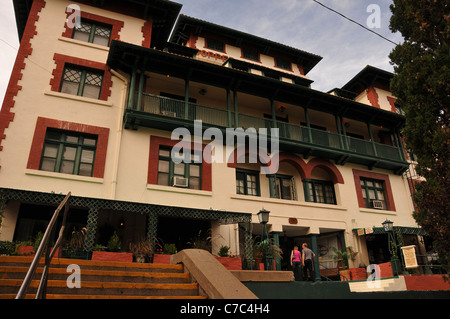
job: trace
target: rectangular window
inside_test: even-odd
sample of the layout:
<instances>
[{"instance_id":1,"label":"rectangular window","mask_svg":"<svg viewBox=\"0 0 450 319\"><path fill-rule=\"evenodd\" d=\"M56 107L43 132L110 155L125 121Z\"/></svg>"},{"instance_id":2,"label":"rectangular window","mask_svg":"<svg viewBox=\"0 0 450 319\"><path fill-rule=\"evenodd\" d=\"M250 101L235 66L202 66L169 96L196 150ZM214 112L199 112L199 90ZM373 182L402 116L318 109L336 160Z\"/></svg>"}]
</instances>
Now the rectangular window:
<instances>
[{"instance_id":1,"label":"rectangular window","mask_svg":"<svg viewBox=\"0 0 450 319\"><path fill-rule=\"evenodd\" d=\"M305 200L308 202L322 203L327 204L331 204L336 205L336 199L334 187L333 183L328 181L314 180L304 180L303 182L304 186Z\"/></svg>"},{"instance_id":2,"label":"rectangular window","mask_svg":"<svg viewBox=\"0 0 450 319\"><path fill-rule=\"evenodd\" d=\"M63 79L62 77L60 92L75 95L82 96L90 98L99 99L100 97L102 84L103 80L103 76L101 73L88 70L80 68L70 66L66 66L63 73Z\"/></svg>"},{"instance_id":3,"label":"rectangular window","mask_svg":"<svg viewBox=\"0 0 450 319\"><path fill-rule=\"evenodd\" d=\"M201 164L200 159L196 158L192 153L191 158L191 163L176 163L172 160L170 148L160 148L159 152L158 171L158 177L157 181L158 185L182 187L200 190L201 188Z\"/></svg>"},{"instance_id":4,"label":"rectangular window","mask_svg":"<svg viewBox=\"0 0 450 319\"><path fill-rule=\"evenodd\" d=\"M258 62L260 61L259 54L260 53L256 50L248 48L242 48L242 54L243 58Z\"/></svg>"},{"instance_id":5,"label":"rectangular window","mask_svg":"<svg viewBox=\"0 0 450 319\"><path fill-rule=\"evenodd\" d=\"M275 59L275 63L276 67L291 71L291 65L290 61L277 57Z\"/></svg>"},{"instance_id":6,"label":"rectangular window","mask_svg":"<svg viewBox=\"0 0 450 319\"><path fill-rule=\"evenodd\" d=\"M246 170L236 169L236 193L238 194L256 196L260 196L260 191L259 172L250 171Z\"/></svg>"},{"instance_id":7,"label":"rectangular window","mask_svg":"<svg viewBox=\"0 0 450 319\"><path fill-rule=\"evenodd\" d=\"M62 131L50 129L46 133L40 166L40 170L85 176L92 176L94 164L97 142L97 137L92 135L81 134L74 132Z\"/></svg>"},{"instance_id":8,"label":"rectangular window","mask_svg":"<svg viewBox=\"0 0 450 319\"><path fill-rule=\"evenodd\" d=\"M366 208L379 208L387 210L388 209L385 194L384 181L374 179L366 178L361 177L360 180L362 192L362 196L364 200L364 204ZM381 203L382 206L377 206L377 202Z\"/></svg>"},{"instance_id":9,"label":"rectangular window","mask_svg":"<svg viewBox=\"0 0 450 319\"><path fill-rule=\"evenodd\" d=\"M297 195L295 181L295 177L282 175L276 174L278 175L272 175L268 176L269 180L270 194L271 198L274 198L290 200L297 200Z\"/></svg>"},{"instance_id":10,"label":"rectangular window","mask_svg":"<svg viewBox=\"0 0 450 319\"><path fill-rule=\"evenodd\" d=\"M90 43L92 43L104 46L109 46L112 30L112 26L104 25L94 22L82 20L79 27L75 27L73 34L73 39L75 39Z\"/></svg>"},{"instance_id":11,"label":"rectangular window","mask_svg":"<svg viewBox=\"0 0 450 319\"><path fill-rule=\"evenodd\" d=\"M224 43L220 40L215 39L211 38L207 38L206 41L206 47L209 49L217 51L225 52L225 47Z\"/></svg>"}]
</instances>

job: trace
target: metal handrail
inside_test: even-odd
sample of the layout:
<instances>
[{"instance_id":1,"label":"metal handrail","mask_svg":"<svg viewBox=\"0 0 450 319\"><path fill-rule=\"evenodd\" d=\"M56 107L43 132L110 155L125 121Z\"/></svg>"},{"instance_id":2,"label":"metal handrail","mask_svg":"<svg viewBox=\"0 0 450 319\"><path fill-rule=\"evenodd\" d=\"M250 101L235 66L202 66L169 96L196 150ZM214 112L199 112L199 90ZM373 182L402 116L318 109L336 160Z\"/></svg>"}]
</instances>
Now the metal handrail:
<instances>
[{"instance_id":1,"label":"metal handrail","mask_svg":"<svg viewBox=\"0 0 450 319\"><path fill-rule=\"evenodd\" d=\"M24 299L35 272L39 264L43 252L46 246L48 246L45 253L45 264L35 299L45 299L46 295L48 272L52 258L62 242L66 221L66 219L69 207L68 203L71 195L70 191L55 211L43 236L34 258L22 284L16 296L16 299ZM59 232L59 236L52 250L47 244L50 236L52 232L56 222L63 207L65 207L62 225Z\"/></svg>"}]
</instances>

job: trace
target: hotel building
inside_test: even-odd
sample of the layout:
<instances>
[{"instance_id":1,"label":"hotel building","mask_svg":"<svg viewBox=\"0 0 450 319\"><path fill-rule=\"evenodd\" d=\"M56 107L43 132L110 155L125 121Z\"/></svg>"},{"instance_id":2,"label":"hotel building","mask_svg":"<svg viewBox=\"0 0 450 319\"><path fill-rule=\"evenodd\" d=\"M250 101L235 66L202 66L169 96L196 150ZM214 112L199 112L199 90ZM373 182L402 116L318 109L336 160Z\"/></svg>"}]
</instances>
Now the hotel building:
<instances>
[{"instance_id":1,"label":"hotel building","mask_svg":"<svg viewBox=\"0 0 450 319\"><path fill-rule=\"evenodd\" d=\"M414 243L423 250L422 235L412 216L413 207L406 172L410 165L399 133L406 119L394 109L394 98L389 91L387 72L368 67L342 88L327 92L312 90L309 73L322 57L283 44L181 14L181 4L164 0L80 1L48 0L13 1L21 43L0 114L0 197L3 216L0 240L28 240L44 229L63 194L72 193L69 229L88 228L83 247L88 254L98 244L106 245L114 230L120 236L123 248L142 237L176 245L178 250L190 247L196 237L211 232L213 255L225 244L232 254L251 261L253 243L263 232L256 213L264 209L271 212L267 232L285 254L276 264L277 269L287 269L291 248L306 241L315 252L321 267L336 268L331 247L342 249L350 245L357 254L351 266L389 261L388 240L381 225L386 219L393 221L405 244ZM266 163L243 161L223 145L216 145L213 155L208 147L212 137L203 136L203 141L190 143L185 149L194 161L177 164L170 151L179 141L170 138L174 129L183 128L194 134L194 121L202 121L203 129L217 128L225 135L227 128L277 128L279 132L279 170L274 174L260 174ZM80 8L81 24L73 28L75 8ZM211 162L208 158L221 153L224 159Z\"/></svg>"}]
</instances>

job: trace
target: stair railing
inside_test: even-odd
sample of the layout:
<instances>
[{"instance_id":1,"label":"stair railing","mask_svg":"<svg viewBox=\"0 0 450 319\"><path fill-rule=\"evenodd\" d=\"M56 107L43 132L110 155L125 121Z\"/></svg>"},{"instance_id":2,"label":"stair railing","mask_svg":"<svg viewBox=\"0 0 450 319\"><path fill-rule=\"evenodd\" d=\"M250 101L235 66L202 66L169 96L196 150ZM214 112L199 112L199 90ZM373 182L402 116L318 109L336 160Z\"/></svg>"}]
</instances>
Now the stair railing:
<instances>
[{"instance_id":1,"label":"stair railing","mask_svg":"<svg viewBox=\"0 0 450 319\"><path fill-rule=\"evenodd\" d=\"M40 261L44 249L47 248L45 254L45 263L43 271L37 291L35 299L45 299L46 295L46 292L49 268L53 257L58 248L61 246L64 231L66 224L66 220L69 207L69 200L72 193L69 192L55 211L44 234L33 260L22 284L16 296L16 299L24 299ZM62 224L59 232L59 236L53 248L53 250L48 244L49 239L60 213L60 211L65 207Z\"/></svg>"}]
</instances>

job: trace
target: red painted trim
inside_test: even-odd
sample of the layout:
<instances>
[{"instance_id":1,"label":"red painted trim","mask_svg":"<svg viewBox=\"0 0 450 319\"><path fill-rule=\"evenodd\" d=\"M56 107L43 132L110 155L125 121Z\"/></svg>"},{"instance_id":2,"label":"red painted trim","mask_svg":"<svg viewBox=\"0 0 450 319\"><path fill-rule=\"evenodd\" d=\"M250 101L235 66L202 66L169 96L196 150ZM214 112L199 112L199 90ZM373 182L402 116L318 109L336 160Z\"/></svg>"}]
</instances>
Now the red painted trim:
<instances>
[{"instance_id":1,"label":"red painted trim","mask_svg":"<svg viewBox=\"0 0 450 319\"><path fill-rule=\"evenodd\" d=\"M344 184L344 180L342 175L336 166L329 162L328 161L317 158L315 158L308 162L307 167L307 177L308 175L310 179L311 177L313 169L317 167L321 168L327 172L332 179L333 183L335 184L339 183L340 184Z\"/></svg>"},{"instance_id":2,"label":"red painted trim","mask_svg":"<svg viewBox=\"0 0 450 319\"><path fill-rule=\"evenodd\" d=\"M390 97L388 96L387 98L391 106L391 111L395 113L396 113L395 102L396 102L396 98L392 97Z\"/></svg>"},{"instance_id":3,"label":"red painted trim","mask_svg":"<svg viewBox=\"0 0 450 319\"><path fill-rule=\"evenodd\" d=\"M149 154L148 175L148 184L157 185L158 165L159 157L159 150L161 146L172 147L181 142L178 140L173 140L168 138L156 136L150 136L150 150ZM201 171L202 179L201 183L202 187L202 190L208 191L212 191L212 173L211 160L205 161L205 156L210 156L210 154L203 154L202 164ZM186 149L197 150L202 149L202 152L206 146L205 144L198 145L200 144L191 143L185 147Z\"/></svg>"},{"instance_id":4,"label":"red painted trim","mask_svg":"<svg viewBox=\"0 0 450 319\"><path fill-rule=\"evenodd\" d=\"M109 66L103 63L88 60L55 53L54 56L54 60L56 64L56 68L52 71L53 77L50 81L51 89L52 91L59 92L64 70L65 64L71 64L88 68L93 69L99 70L104 72L103 77L103 81L101 90L100 99L101 100L107 101L109 96L111 95L112 77Z\"/></svg>"},{"instance_id":5,"label":"red painted trim","mask_svg":"<svg viewBox=\"0 0 450 319\"><path fill-rule=\"evenodd\" d=\"M2 142L6 137L5 130L14 119L14 113L10 110L15 106L15 101L14 99L22 88L22 86L18 85L23 76L22 70L24 70L26 66L25 58L32 54L31 40L37 33L36 23L39 19L39 12L45 7L46 3L44 0L35 0L32 4L26 26L22 38L21 43L19 48L5 95L0 113L0 151L3 150Z\"/></svg>"},{"instance_id":6,"label":"red painted trim","mask_svg":"<svg viewBox=\"0 0 450 319\"><path fill-rule=\"evenodd\" d=\"M107 149L110 129L106 128L58 120L40 117L38 117L28 160L27 167L29 169L39 170L40 164L46 133L48 128L53 128L82 133L92 134L97 136L97 146L94 165L93 177L103 178L105 169Z\"/></svg>"},{"instance_id":7,"label":"red painted trim","mask_svg":"<svg viewBox=\"0 0 450 319\"><path fill-rule=\"evenodd\" d=\"M365 208L361 185L360 180L361 177L376 179L384 182L385 192L385 198L389 211L396 211L392 190L389 178L389 175L381 174L353 169L354 180L358 202L360 208Z\"/></svg>"},{"instance_id":8,"label":"red painted trim","mask_svg":"<svg viewBox=\"0 0 450 319\"><path fill-rule=\"evenodd\" d=\"M141 30L143 34L143 38L144 38L142 42L142 46L147 47L145 48L150 48L151 44L152 30L153 25L153 21L151 18L145 22Z\"/></svg>"},{"instance_id":9,"label":"red painted trim","mask_svg":"<svg viewBox=\"0 0 450 319\"><path fill-rule=\"evenodd\" d=\"M379 101L379 97L377 93L376 94L376 89L372 86L370 86L367 90L367 96L372 106L379 108L381 108L378 101Z\"/></svg>"},{"instance_id":10,"label":"red painted trim","mask_svg":"<svg viewBox=\"0 0 450 319\"><path fill-rule=\"evenodd\" d=\"M112 28L110 41L115 40L120 40L119 34L124 25L123 21L113 19L98 15L82 11L81 12L81 18L84 19L102 23L104 24L111 25ZM73 34L74 28L69 28L66 22L65 25L65 30L62 34L63 37L72 38ZM67 12L67 17L73 13L71 12Z\"/></svg>"}]
</instances>

